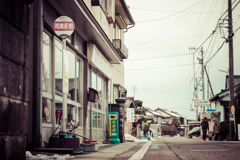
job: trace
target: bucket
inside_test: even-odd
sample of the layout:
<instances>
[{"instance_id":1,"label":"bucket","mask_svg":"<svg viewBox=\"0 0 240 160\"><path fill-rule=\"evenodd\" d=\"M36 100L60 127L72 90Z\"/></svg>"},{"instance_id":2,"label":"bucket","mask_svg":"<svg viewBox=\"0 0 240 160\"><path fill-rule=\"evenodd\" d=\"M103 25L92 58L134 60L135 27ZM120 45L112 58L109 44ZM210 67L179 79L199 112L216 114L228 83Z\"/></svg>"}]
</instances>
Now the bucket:
<instances>
[{"instance_id":1,"label":"bucket","mask_svg":"<svg viewBox=\"0 0 240 160\"><path fill-rule=\"evenodd\" d=\"M82 143L81 145L80 143L80 148L82 148L84 152L94 152L98 151L98 148L99 144L97 143Z\"/></svg>"},{"instance_id":2,"label":"bucket","mask_svg":"<svg viewBox=\"0 0 240 160\"><path fill-rule=\"evenodd\" d=\"M143 140L145 136L143 135L141 135L141 140Z\"/></svg>"}]
</instances>

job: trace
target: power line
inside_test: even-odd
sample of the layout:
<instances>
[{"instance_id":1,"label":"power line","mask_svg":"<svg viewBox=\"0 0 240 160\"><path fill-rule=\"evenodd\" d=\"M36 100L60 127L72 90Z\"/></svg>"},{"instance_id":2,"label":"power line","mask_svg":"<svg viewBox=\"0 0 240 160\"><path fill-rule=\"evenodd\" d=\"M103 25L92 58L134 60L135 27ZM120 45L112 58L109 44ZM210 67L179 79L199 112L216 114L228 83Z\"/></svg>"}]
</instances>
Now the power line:
<instances>
[{"instance_id":1,"label":"power line","mask_svg":"<svg viewBox=\"0 0 240 160\"><path fill-rule=\"evenodd\" d=\"M204 34L206 35L192 36L179 38L169 39L156 41L148 42L142 42L138 43L126 44L129 45L135 45L142 44L151 43L155 43L165 41L177 40L181 39L185 39L195 37L200 37L208 35L209 34Z\"/></svg>"},{"instance_id":2,"label":"power line","mask_svg":"<svg viewBox=\"0 0 240 160\"><path fill-rule=\"evenodd\" d=\"M203 0L201 0L199 1L193 5L181 11L176 13L169 16L164 17L156 19L149 20L143 21L137 21L136 23L148 22L152 21L156 21L160 20L174 16L187 10L190 8L191 8L201 2Z\"/></svg>"},{"instance_id":3,"label":"power line","mask_svg":"<svg viewBox=\"0 0 240 160\"><path fill-rule=\"evenodd\" d=\"M181 56L192 55L191 53L189 54L190 53L186 54L174 55L166 56L156 57L146 58L134 59L126 60L126 62L131 61L141 60L152 59L164 58L173 57Z\"/></svg>"},{"instance_id":4,"label":"power line","mask_svg":"<svg viewBox=\"0 0 240 160\"><path fill-rule=\"evenodd\" d=\"M214 54L206 63L207 64L218 52L221 48L222 48L226 41L225 40L222 44Z\"/></svg>"},{"instance_id":5,"label":"power line","mask_svg":"<svg viewBox=\"0 0 240 160\"><path fill-rule=\"evenodd\" d=\"M138 70L142 70L155 69L166 68L179 67L183 66L194 65L192 64L184 64L182 65L177 65L169 66L161 67L147 68L131 69L127 70L124 71L129 71Z\"/></svg>"},{"instance_id":6,"label":"power line","mask_svg":"<svg viewBox=\"0 0 240 160\"><path fill-rule=\"evenodd\" d=\"M186 13L207 13L205 14L214 13L222 13L220 12L188 12L174 11L170 11L156 10L151 9L137 8L131 7L131 9L142 10L152 11L165 12L172 12L179 13L177 12Z\"/></svg>"}]
</instances>

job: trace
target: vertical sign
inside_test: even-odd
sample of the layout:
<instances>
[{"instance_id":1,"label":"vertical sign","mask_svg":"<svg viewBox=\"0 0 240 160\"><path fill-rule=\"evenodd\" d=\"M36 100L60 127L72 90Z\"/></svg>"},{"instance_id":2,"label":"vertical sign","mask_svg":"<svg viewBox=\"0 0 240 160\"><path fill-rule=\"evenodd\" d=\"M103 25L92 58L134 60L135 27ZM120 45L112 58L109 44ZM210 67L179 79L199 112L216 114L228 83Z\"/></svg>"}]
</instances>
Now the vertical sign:
<instances>
[{"instance_id":1,"label":"vertical sign","mask_svg":"<svg viewBox=\"0 0 240 160\"><path fill-rule=\"evenodd\" d=\"M134 122L134 108L127 108L127 122Z\"/></svg>"},{"instance_id":2,"label":"vertical sign","mask_svg":"<svg viewBox=\"0 0 240 160\"><path fill-rule=\"evenodd\" d=\"M195 99L194 102L194 106L197 107L198 107L199 103L198 104L198 99Z\"/></svg>"},{"instance_id":3,"label":"vertical sign","mask_svg":"<svg viewBox=\"0 0 240 160\"><path fill-rule=\"evenodd\" d=\"M109 140L111 140L111 143L120 143L119 135L119 131L118 118L118 112L109 112Z\"/></svg>"}]
</instances>

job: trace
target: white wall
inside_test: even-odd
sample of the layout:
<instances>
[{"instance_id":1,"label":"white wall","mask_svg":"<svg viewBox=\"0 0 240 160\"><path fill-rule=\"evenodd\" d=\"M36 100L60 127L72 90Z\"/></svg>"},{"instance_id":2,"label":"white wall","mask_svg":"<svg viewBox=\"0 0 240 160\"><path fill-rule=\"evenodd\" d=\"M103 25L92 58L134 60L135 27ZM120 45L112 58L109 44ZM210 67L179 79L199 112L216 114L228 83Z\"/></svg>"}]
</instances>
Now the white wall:
<instances>
[{"instance_id":1,"label":"white wall","mask_svg":"<svg viewBox=\"0 0 240 160\"><path fill-rule=\"evenodd\" d=\"M224 107L220 105L220 103L221 102L217 101L215 103L215 110L216 112L220 112L220 122L223 122L224 120Z\"/></svg>"}]
</instances>

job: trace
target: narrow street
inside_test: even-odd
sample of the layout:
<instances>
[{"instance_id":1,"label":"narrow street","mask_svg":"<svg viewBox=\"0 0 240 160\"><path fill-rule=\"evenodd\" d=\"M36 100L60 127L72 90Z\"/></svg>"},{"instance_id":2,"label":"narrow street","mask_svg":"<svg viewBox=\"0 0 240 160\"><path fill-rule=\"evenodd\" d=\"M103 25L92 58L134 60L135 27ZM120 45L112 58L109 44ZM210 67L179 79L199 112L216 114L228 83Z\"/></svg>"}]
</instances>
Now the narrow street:
<instances>
[{"instance_id":1,"label":"narrow street","mask_svg":"<svg viewBox=\"0 0 240 160\"><path fill-rule=\"evenodd\" d=\"M195 137L191 139L184 137L163 137L159 138L155 137L152 141L144 142L129 142L118 144L104 145L100 146L98 152L89 153L76 156L70 160L85 159L102 159L121 160L125 160L129 159L132 160L134 159L153 160L159 159L164 160L183 160L187 159L188 160L216 159L220 160L229 159L233 160L234 159L239 159L240 155L239 148L240 150L240 143L237 141L233 142L223 141L217 142L219 141L204 141L204 142L200 139Z\"/></svg>"}]
</instances>

